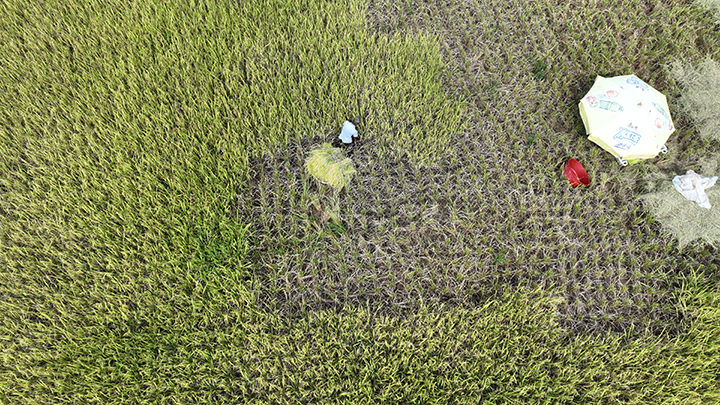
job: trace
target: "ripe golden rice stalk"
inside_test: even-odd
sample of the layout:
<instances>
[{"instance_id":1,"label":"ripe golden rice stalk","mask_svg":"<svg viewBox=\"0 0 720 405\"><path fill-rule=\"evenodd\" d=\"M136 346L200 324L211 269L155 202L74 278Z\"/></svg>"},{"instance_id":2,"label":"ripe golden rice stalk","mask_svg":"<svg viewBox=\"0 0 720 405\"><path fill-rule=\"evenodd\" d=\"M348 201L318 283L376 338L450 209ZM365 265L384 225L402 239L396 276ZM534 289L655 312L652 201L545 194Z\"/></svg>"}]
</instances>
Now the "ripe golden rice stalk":
<instances>
[{"instance_id":1,"label":"ripe golden rice stalk","mask_svg":"<svg viewBox=\"0 0 720 405\"><path fill-rule=\"evenodd\" d=\"M342 150L337 148L333 148L329 143L323 143L320 147L310 152L309 156L305 162L305 166L309 173L318 180L329 185L339 191L348 183L352 176L356 171L351 159L345 156Z\"/></svg>"}]
</instances>

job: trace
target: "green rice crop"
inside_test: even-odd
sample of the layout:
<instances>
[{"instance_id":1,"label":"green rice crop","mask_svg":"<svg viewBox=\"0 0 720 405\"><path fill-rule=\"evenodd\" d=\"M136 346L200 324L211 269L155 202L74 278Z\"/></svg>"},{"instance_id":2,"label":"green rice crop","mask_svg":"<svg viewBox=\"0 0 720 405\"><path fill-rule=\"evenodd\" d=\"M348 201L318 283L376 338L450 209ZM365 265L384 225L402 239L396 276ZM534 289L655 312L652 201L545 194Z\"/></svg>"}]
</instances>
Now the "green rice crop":
<instances>
[{"instance_id":1,"label":"green rice crop","mask_svg":"<svg viewBox=\"0 0 720 405\"><path fill-rule=\"evenodd\" d=\"M356 171L352 163L352 159L346 156L342 150L338 148L334 148L328 143L324 143L319 147L311 151L305 162L305 166L309 173L318 180L330 185L334 189L338 191L342 189L350 180L352 176Z\"/></svg>"},{"instance_id":2,"label":"green rice crop","mask_svg":"<svg viewBox=\"0 0 720 405\"><path fill-rule=\"evenodd\" d=\"M222 303L218 296L204 294L202 304L224 315L206 319L192 328L165 328L151 324L139 330L99 328L95 333L73 341L59 340L56 351L32 352L16 357L23 365L8 364L2 375L3 400L12 403L52 402L145 403L168 401L183 403L325 403L378 404L397 402L437 404L491 402L563 403L567 404L613 402L642 404L663 403L705 404L719 401L717 356L720 345L718 331L720 297L705 284L688 279L687 286L698 292L681 296L683 307L696 313L696 326L678 338L661 337L625 342L624 336L597 336L571 337L558 324L553 312L560 302L542 292L523 289L500 290L496 298L472 310L426 307L403 318L382 315L361 307L349 307L342 311L317 311L305 317L287 318L255 311L240 299Z\"/></svg>"}]
</instances>

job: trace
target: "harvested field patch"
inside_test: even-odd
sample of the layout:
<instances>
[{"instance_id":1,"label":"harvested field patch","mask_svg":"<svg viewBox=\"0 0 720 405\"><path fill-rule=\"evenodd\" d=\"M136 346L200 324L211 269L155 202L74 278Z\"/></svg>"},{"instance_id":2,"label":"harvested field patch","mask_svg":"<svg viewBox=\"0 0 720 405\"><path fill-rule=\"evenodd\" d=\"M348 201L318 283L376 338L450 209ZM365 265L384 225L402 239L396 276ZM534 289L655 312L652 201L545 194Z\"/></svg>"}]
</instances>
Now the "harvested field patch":
<instances>
[{"instance_id":1,"label":"harvested field patch","mask_svg":"<svg viewBox=\"0 0 720 405\"><path fill-rule=\"evenodd\" d=\"M481 142L482 128L477 133L459 137L457 154L448 158L449 164L443 168L415 168L406 160L385 160L372 157L371 145L365 145L354 154L358 173L338 198L341 229L334 228L322 216L319 207L334 207L333 194L311 178L302 168L302 157L312 143L297 144L251 163L251 180L239 205L245 208L242 219L261 218L253 227L250 252L265 304L291 312L369 304L384 312L397 314L415 309L422 302L447 303L472 309L506 286L544 287L563 299L558 309L562 324L584 330L662 329L676 326L678 320L672 297L676 269L690 265L689 253L672 258L663 253L672 244L645 215L633 199L632 184L618 184L597 179L590 189L572 189L562 177L559 166L548 160L548 169L520 176L506 173L506 165L488 152L493 149Z\"/></svg>"},{"instance_id":2,"label":"harvested field patch","mask_svg":"<svg viewBox=\"0 0 720 405\"><path fill-rule=\"evenodd\" d=\"M564 3L548 1L522 7L523 14L513 12L520 6L498 1L422 3L371 1L370 14L378 31L392 35L401 32L431 32L444 38L442 52L452 68L444 83L475 105L467 130L456 136L456 150L443 156L435 167L417 167L402 159L379 158L370 142L356 158L357 174L339 200L343 229L330 230L307 212L309 200L323 198L324 193L304 177L296 161L316 138L267 155L251 164L252 179L244 201L246 218L266 215L254 227L255 271L264 286L265 299L286 309L334 307L369 302L391 312L403 311L427 300L471 307L483 301L501 286L543 286L564 299L558 310L562 324L583 331L659 330L681 327L683 315L676 311L672 297L678 272L696 263L691 250L675 255L674 242L646 212L638 198L647 167L618 168L610 156L584 139L576 104L597 75L635 73L661 89L673 91L661 67L665 59L687 44L691 54L695 38L683 30L671 30L667 17L684 20L700 11L670 1L648 8L637 2L625 2L603 12L583 2ZM592 175L589 189L570 189L560 170L569 156L579 158ZM683 156L699 142L689 131L678 131L670 146L672 153ZM278 214L271 207L296 207L302 214ZM718 263L706 257L702 261L716 268ZM639 18L643 24L624 19Z\"/></svg>"}]
</instances>

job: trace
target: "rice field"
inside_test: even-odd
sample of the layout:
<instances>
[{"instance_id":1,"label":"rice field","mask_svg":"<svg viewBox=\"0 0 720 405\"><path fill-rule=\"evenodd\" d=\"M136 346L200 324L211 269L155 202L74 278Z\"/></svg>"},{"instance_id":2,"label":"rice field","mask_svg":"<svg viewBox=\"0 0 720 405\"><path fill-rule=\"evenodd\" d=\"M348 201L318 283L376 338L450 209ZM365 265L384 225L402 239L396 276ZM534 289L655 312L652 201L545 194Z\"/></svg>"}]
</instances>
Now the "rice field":
<instances>
[{"instance_id":1,"label":"rice field","mask_svg":"<svg viewBox=\"0 0 720 405\"><path fill-rule=\"evenodd\" d=\"M677 234L684 221L655 208L670 200L669 179L690 169L716 176L718 148L711 107L694 84L713 75L712 64L720 61L719 32L712 2L623 0L523 1L478 0L410 1L397 0L89 1L4 2L0 6L0 352L0 400L4 403L293 403L712 403L720 401L720 298L717 250L707 229ZM634 73L667 95L677 130L668 142L669 154L622 169L611 156L587 140L576 106L596 77ZM355 173L336 189L313 178L312 151L337 137L343 120L361 116L361 142L351 158ZM571 156L581 161L590 175L591 187L572 188L562 176L562 166ZM711 188L712 215L691 211L673 199L673 210L712 222L720 206Z\"/></svg>"}]
</instances>

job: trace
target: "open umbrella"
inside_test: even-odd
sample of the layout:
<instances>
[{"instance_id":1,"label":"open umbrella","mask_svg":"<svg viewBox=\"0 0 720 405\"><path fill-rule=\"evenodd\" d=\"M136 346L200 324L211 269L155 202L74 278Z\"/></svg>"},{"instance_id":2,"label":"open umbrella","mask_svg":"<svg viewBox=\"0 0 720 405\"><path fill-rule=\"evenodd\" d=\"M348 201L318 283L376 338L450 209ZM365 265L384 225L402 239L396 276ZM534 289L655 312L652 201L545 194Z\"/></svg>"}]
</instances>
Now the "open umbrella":
<instances>
[{"instance_id":1,"label":"open umbrella","mask_svg":"<svg viewBox=\"0 0 720 405\"><path fill-rule=\"evenodd\" d=\"M593 86L579 103L579 109L589 139L613 155L622 166L627 165L629 161L648 159L667 152L665 142L675 129L670 116L667 101L665 96L634 75L628 75L609 78L597 76Z\"/></svg>"}]
</instances>

